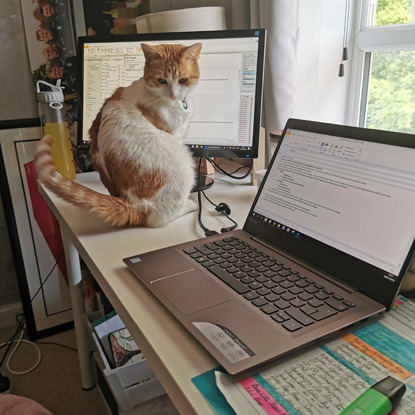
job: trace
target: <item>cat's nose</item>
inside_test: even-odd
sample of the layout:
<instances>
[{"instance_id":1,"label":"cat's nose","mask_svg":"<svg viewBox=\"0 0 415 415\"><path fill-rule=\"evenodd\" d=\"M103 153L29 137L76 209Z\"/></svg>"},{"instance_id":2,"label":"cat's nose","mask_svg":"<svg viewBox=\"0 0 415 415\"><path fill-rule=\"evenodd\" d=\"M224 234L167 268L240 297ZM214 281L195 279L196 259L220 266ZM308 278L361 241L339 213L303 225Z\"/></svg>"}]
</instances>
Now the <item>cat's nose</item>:
<instances>
[{"instance_id":1,"label":"cat's nose","mask_svg":"<svg viewBox=\"0 0 415 415\"><path fill-rule=\"evenodd\" d=\"M177 99L177 98L179 94L179 92L177 88L172 87L171 89L170 87L169 93L169 97L173 100Z\"/></svg>"}]
</instances>

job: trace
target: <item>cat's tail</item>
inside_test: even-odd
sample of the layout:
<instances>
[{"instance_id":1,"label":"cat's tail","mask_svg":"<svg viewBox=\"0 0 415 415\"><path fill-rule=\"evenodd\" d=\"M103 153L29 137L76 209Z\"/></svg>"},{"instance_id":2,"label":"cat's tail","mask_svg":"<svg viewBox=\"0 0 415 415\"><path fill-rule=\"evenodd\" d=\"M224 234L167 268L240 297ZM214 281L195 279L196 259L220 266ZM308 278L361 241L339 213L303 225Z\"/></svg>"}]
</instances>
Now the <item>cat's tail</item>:
<instances>
[{"instance_id":1,"label":"cat's tail","mask_svg":"<svg viewBox=\"0 0 415 415\"><path fill-rule=\"evenodd\" d=\"M39 181L64 200L93 213L105 222L114 226L122 226L126 225L139 226L147 226L147 219L150 213L144 209L140 210L134 207L120 199L113 196L100 193L95 191L65 177L57 171L53 162L51 154L51 149L53 142L53 136L47 135L41 139L37 146L34 161Z\"/></svg>"}]
</instances>

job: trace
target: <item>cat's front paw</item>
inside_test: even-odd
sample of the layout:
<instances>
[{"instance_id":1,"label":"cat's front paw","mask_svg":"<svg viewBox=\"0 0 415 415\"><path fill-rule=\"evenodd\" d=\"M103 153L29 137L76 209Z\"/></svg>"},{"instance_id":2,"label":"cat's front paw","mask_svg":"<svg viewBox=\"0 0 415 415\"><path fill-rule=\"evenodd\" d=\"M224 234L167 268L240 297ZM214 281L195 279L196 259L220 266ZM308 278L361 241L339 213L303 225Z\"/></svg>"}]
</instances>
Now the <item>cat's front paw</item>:
<instances>
[{"instance_id":1,"label":"cat's front paw","mask_svg":"<svg viewBox=\"0 0 415 415\"><path fill-rule=\"evenodd\" d=\"M188 200L185 209L184 214L189 213L197 210L197 203L192 200Z\"/></svg>"}]
</instances>

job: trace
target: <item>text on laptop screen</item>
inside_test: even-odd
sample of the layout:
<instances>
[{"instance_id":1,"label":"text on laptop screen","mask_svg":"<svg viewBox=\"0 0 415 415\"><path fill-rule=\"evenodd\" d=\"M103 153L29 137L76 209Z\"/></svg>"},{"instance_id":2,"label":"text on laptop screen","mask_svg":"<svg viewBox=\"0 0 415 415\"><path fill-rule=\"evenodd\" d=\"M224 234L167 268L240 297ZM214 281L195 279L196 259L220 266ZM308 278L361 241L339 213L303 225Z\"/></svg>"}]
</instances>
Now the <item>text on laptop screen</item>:
<instances>
[{"instance_id":1,"label":"text on laptop screen","mask_svg":"<svg viewBox=\"0 0 415 415\"><path fill-rule=\"evenodd\" d=\"M415 233L415 215L412 208L415 204L415 149L407 148L295 130L287 130L276 158L254 210L254 214L259 215L272 226L299 237L303 234L327 244L394 275L400 272L404 260L413 242Z\"/></svg>"},{"instance_id":2,"label":"text on laptop screen","mask_svg":"<svg viewBox=\"0 0 415 415\"><path fill-rule=\"evenodd\" d=\"M117 37L102 41L98 38L80 38L82 59L82 92L81 137L79 141L89 141L88 130L105 100L120 86L127 86L142 77L145 60L140 43L146 43L150 45L179 43L188 46L201 42L203 48L199 59L200 75L199 83L189 95L193 103L193 113L190 124L183 142L189 146L194 156L243 157L257 157L258 149L261 107L264 48L264 30L250 30L245 31L203 32L177 34L173 33L165 34L127 36Z\"/></svg>"}]
</instances>

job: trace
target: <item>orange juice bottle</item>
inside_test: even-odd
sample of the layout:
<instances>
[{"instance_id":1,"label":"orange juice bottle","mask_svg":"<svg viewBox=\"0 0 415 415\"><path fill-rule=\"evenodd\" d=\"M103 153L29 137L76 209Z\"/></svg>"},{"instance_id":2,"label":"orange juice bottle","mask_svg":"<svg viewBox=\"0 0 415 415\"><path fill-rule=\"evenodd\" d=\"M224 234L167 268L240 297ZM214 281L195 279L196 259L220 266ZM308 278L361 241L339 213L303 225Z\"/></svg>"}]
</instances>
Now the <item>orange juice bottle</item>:
<instances>
[{"instance_id":1,"label":"orange juice bottle","mask_svg":"<svg viewBox=\"0 0 415 415\"><path fill-rule=\"evenodd\" d=\"M66 112L64 106L64 97L61 85L61 80L57 80L56 86L43 81L37 81L37 95L42 134L44 136L49 134L53 136L54 140L51 150L53 162L58 172L74 181L76 175L71 140L67 121L65 116ZM46 86L47 90L43 90Z\"/></svg>"}]
</instances>

